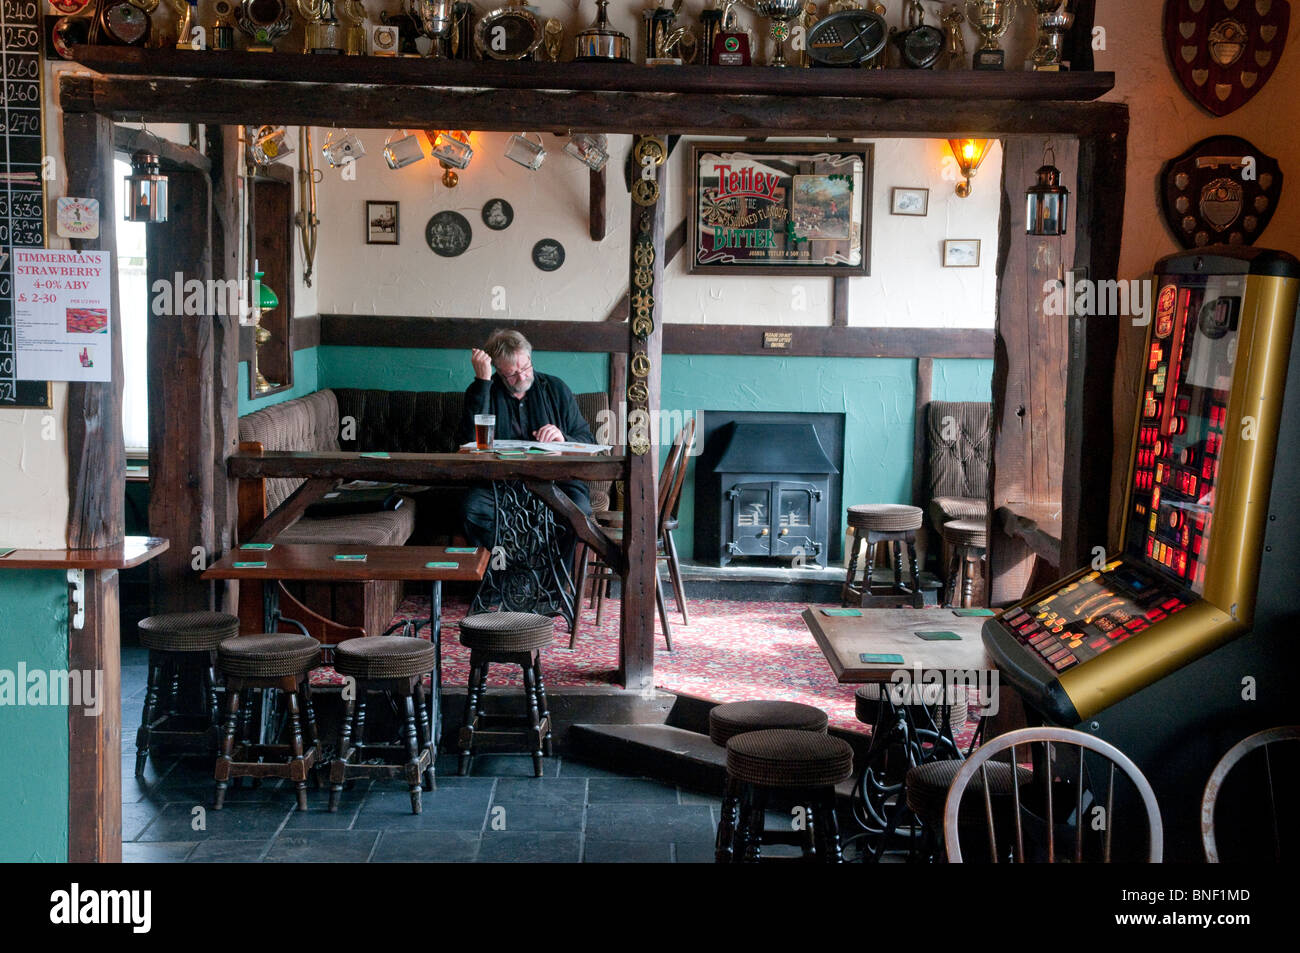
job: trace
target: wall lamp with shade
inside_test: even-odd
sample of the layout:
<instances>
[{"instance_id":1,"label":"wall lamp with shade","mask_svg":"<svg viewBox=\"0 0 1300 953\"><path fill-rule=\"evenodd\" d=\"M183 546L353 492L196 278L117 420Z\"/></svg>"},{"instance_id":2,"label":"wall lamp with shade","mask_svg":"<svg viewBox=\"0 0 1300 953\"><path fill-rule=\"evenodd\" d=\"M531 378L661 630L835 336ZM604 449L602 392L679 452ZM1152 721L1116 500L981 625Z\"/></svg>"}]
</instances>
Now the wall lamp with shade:
<instances>
[{"instance_id":1,"label":"wall lamp with shade","mask_svg":"<svg viewBox=\"0 0 1300 953\"><path fill-rule=\"evenodd\" d=\"M444 170L442 181L445 187L454 188L458 181L457 169L466 169L473 157L474 153L468 132L461 130L441 130L429 129L425 131L430 143L432 156L437 159Z\"/></svg>"},{"instance_id":2,"label":"wall lamp with shade","mask_svg":"<svg viewBox=\"0 0 1300 953\"><path fill-rule=\"evenodd\" d=\"M125 179L127 194L123 210L124 220L133 222L162 223L168 221L168 177L161 173L158 156L145 150L139 150L133 154L131 160L132 174Z\"/></svg>"},{"instance_id":3,"label":"wall lamp with shade","mask_svg":"<svg viewBox=\"0 0 1300 953\"><path fill-rule=\"evenodd\" d=\"M948 143L963 178L956 186L956 195L965 198L971 194L971 180L978 170L991 148L993 140L989 139L961 138L949 138Z\"/></svg>"}]
</instances>

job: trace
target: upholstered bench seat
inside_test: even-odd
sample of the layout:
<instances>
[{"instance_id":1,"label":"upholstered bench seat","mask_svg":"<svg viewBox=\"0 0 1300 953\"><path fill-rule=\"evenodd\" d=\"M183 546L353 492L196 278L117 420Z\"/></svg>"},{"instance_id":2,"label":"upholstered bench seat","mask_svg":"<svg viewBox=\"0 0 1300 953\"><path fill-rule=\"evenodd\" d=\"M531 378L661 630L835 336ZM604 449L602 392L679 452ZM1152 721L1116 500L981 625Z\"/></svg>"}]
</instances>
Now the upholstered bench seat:
<instances>
[{"instance_id":1,"label":"upholstered bench seat","mask_svg":"<svg viewBox=\"0 0 1300 953\"><path fill-rule=\"evenodd\" d=\"M383 510L370 513L358 513L327 517L303 517L276 537L276 541L285 544L319 544L393 546L405 544L414 530L416 516L415 507L408 497L403 497L404 504L395 510Z\"/></svg>"}]
</instances>

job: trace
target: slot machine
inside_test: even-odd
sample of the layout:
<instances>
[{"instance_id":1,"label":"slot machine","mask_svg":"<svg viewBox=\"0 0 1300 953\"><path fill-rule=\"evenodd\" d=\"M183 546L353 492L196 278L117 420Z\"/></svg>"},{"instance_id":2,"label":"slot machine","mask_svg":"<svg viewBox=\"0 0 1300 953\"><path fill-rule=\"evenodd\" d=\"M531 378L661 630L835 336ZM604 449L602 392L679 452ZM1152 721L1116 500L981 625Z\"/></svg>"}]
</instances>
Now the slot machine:
<instances>
[{"instance_id":1,"label":"slot machine","mask_svg":"<svg viewBox=\"0 0 1300 953\"><path fill-rule=\"evenodd\" d=\"M1300 628L1300 349L1291 347L1300 290L1300 261L1284 253L1241 247L1216 247L1165 258L1155 266L1153 314L1147 331L1134 439L1130 449L1120 549L1009 608L983 626L983 638L1003 677L1017 689L1027 706L1049 722L1095 732L1130 755L1153 784L1163 814L1168 860L1201 860L1199 802L1206 779L1223 751L1252 731L1295 722L1296 641Z\"/></svg>"}]
</instances>

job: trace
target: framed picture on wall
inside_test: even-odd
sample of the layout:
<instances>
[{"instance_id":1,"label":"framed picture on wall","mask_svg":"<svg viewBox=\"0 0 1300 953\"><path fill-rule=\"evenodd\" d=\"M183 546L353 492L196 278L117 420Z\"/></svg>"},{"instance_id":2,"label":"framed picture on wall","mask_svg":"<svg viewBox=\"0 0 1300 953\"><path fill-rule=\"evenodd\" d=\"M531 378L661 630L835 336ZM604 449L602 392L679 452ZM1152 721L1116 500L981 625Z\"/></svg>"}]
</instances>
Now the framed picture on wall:
<instances>
[{"instance_id":1,"label":"framed picture on wall","mask_svg":"<svg viewBox=\"0 0 1300 953\"><path fill-rule=\"evenodd\" d=\"M928 216L928 210L929 188L902 188L894 187L891 194L891 214L905 216Z\"/></svg>"},{"instance_id":2,"label":"framed picture on wall","mask_svg":"<svg viewBox=\"0 0 1300 953\"><path fill-rule=\"evenodd\" d=\"M945 240L943 246L943 267L950 268L978 267L980 262L980 240L970 239L972 240Z\"/></svg>"},{"instance_id":3,"label":"framed picture on wall","mask_svg":"<svg viewBox=\"0 0 1300 953\"><path fill-rule=\"evenodd\" d=\"M395 201L365 201L366 213L365 232L367 244L386 244L395 245L399 244L399 203Z\"/></svg>"},{"instance_id":4,"label":"framed picture on wall","mask_svg":"<svg viewBox=\"0 0 1300 953\"><path fill-rule=\"evenodd\" d=\"M861 276L870 274L870 220L874 147L868 143L697 143L692 146L692 181L688 205L690 272L697 274L750 274Z\"/></svg>"}]
</instances>

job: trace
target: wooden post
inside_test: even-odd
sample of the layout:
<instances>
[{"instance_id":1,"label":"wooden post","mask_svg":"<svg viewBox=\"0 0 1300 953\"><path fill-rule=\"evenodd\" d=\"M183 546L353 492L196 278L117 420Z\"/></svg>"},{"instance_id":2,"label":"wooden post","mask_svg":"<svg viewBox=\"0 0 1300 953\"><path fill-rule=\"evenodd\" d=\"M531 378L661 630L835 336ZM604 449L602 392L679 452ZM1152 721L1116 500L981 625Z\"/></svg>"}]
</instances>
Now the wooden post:
<instances>
[{"instance_id":1,"label":"wooden post","mask_svg":"<svg viewBox=\"0 0 1300 953\"><path fill-rule=\"evenodd\" d=\"M646 422L650 447L647 452L633 453L633 414L639 407L656 419L660 401L665 240L664 222L666 161L654 167L648 179L642 177L640 163L634 163L633 195L651 192L658 198L649 206L632 201L630 227L632 258L629 264L631 292L628 369L629 390L642 384L646 388L645 402L628 399L629 424L624 530L627 570L623 580L619 680L630 690L652 690L654 670L657 552L657 480L659 434ZM637 336L637 302L647 295L653 328L644 338ZM636 277L639 268L652 272L649 288L637 288ZM645 378L637 375L642 353L649 366ZM634 139L634 148L656 141L646 136ZM647 247L653 250L653 261L645 261ZM662 138L657 143L666 159Z\"/></svg>"},{"instance_id":2,"label":"wooden post","mask_svg":"<svg viewBox=\"0 0 1300 953\"><path fill-rule=\"evenodd\" d=\"M211 202L207 177L194 171L168 169L170 204L169 222L149 226L147 275L150 289L161 279L172 292L173 309L179 295L183 309L200 313L150 315L148 341L149 466L150 483L149 522L151 535L169 538L170 549L151 563L151 612L211 609L211 590L192 565L195 547L201 547L208 564L218 553L218 540L214 532L214 327L205 292L212 274L210 235ZM185 283L196 280L204 290L202 306L186 299ZM172 288L176 281L183 282L179 292Z\"/></svg>"},{"instance_id":3,"label":"wooden post","mask_svg":"<svg viewBox=\"0 0 1300 953\"><path fill-rule=\"evenodd\" d=\"M1111 520L1111 496L1121 496L1128 463L1113 452L1116 446L1127 447L1134 419L1130 413L1115 430L1113 394L1115 387L1133 388L1121 376L1137 374L1137 365L1130 359L1121 366L1116 361L1120 320L1130 320L1112 316L1070 318L1062 518L1061 573L1086 565L1098 545L1112 552L1118 543L1118 518ZM1089 280L1114 280L1118 273L1126 178L1128 116L1117 118L1120 129L1080 139L1075 264L1086 268Z\"/></svg>"},{"instance_id":4,"label":"wooden post","mask_svg":"<svg viewBox=\"0 0 1300 953\"><path fill-rule=\"evenodd\" d=\"M111 380L107 382L75 382L68 384L67 419L69 502L67 540L68 548L100 548L121 543L124 535L125 453L121 423L123 358L114 223L116 216L114 197L120 185L114 178L114 134L111 120L92 114L66 114L64 121L64 150L68 171L68 194L100 198L104 226L98 239L77 243L80 250L98 249L110 252L111 274L110 338L111 342Z\"/></svg>"},{"instance_id":5,"label":"wooden post","mask_svg":"<svg viewBox=\"0 0 1300 953\"><path fill-rule=\"evenodd\" d=\"M220 552L224 553L234 545L237 516L237 482L228 477L226 460L236 451L238 442L238 407L239 315L213 315L213 533ZM239 245L240 237L238 155L239 151L238 128L230 126L211 126L207 128L209 158L212 164L212 204L213 277L225 280L242 278L239 267ZM238 581L230 581L223 587L218 584L217 606L232 613L238 602Z\"/></svg>"}]
</instances>

